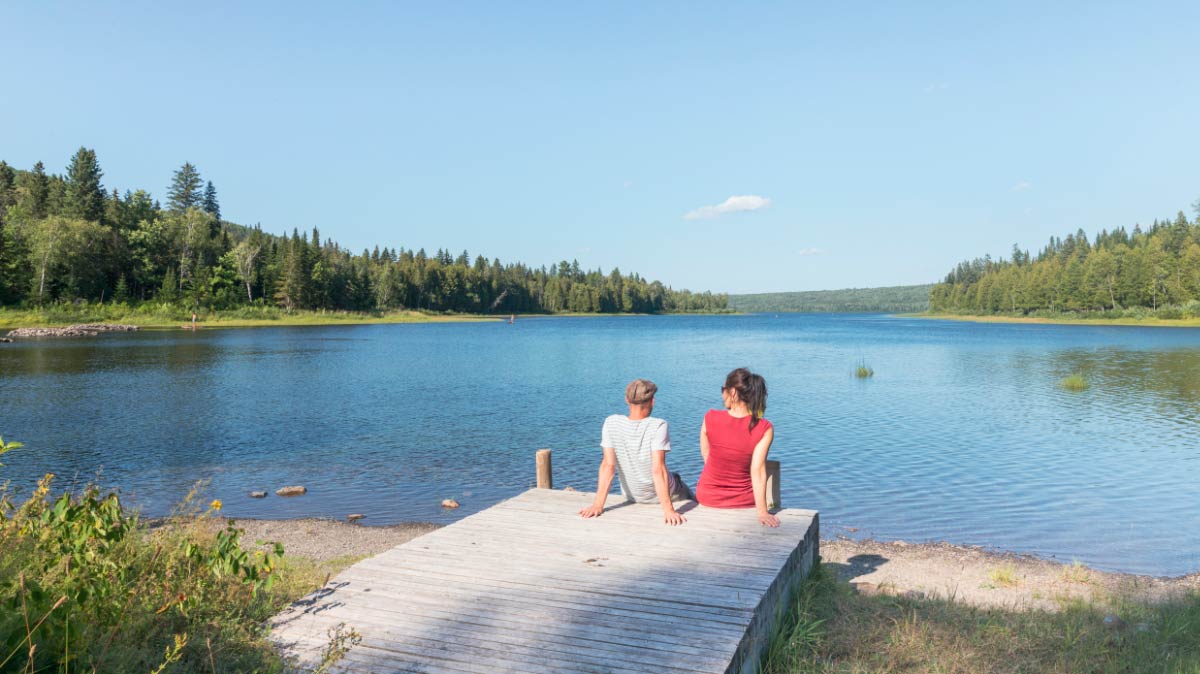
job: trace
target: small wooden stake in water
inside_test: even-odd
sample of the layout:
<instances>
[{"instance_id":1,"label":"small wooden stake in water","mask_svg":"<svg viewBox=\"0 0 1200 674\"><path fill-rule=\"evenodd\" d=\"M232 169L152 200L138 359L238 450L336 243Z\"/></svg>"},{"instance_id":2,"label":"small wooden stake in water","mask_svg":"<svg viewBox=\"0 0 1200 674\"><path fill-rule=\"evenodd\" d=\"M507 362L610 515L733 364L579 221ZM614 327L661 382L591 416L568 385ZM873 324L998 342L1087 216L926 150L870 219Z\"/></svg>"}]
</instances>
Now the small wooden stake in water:
<instances>
[{"instance_id":1,"label":"small wooden stake in water","mask_svg":"<svg viewBox=\"0 0 1200 674\"><path fill-rule=\"evenodd\" d=\"M766 491L769 509L777 509L781 507L781 494L780 479L781 469L779 461L766 460Z\"/></svg>"},{"instance_id":2,"label":"small wooden stake in water","mask_svg":"<svg viewBox=\"0 0 1200 674\"><path fill-rule=\"evenodd\" d=\"M553 489L552 473L551 454L551 449L541 449L536 451L536 470L537 488L544 489Z\"/></svg>"}]
</instances>

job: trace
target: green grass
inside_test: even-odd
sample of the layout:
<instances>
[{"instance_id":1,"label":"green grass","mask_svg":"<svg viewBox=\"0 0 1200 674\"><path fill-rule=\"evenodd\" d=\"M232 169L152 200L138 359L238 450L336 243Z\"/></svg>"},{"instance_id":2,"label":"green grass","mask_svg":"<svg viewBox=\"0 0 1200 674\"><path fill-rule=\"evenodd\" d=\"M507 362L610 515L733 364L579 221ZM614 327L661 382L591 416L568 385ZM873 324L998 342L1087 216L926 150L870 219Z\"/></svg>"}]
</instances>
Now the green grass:
<instances>
[{"instance_id":1,"label":"green grass","mask_svg":"<svg viewBox=\"0 0 1200 674\"><path fill-rule=\"evenodd\" d=\"M771 642L763 669L766 674L892 674L933 671L943 674L976 674L982 672L1012 672L1113 674L1139 672L1194 674L1200 671L1200 594L1195 593L1172 602L1156 604L1105 595L1090 601L1064 601L1057 611L982 608L951 600L858 594L846 582L838 581L830 570L819 565L797 594L795 604ZM1121 617L1120 628L1104 624L1109 613Z\"/></svg>"},{"instance_id":2,"label":"green grass","mask_svg":"<svg viewBox=\"0 0 1200 674\"><path fill-rule=\"evenodd\" d=\"M1070 565L1064 566L1060 576L1063 581L1072 583L1085 584L1091 583L1093 579L1091 572L1087 567L1077 560L1074 560Z\"/></svg>"},{"instance_id":3,"label":"green grass","mask_svg":"<svg viewBox=\"0 0 1200 674\"><path fill-rule=\"evenodd\" d=\"M860 379L865 379L873 377L875 371L863 361L860 361L854 372L855 376Z\"/></svg>"},{"instance_id":4,"label":"green grass","mask_svg":"<svg viewBox=\"0 0 1200 674\"><path fill-rule=\"evenodd\" d=\"M146 302L136 305L117 303L67 303L27 309L0 308L0 328L35 327L56 327L81 323L117 323L137 325L144 328L177 328L191 323L191 310L169 303ZM349 324L450 322L473 321L497 321L499 317L452 314L440 314L411 311L367 312L325 311L286 311L277 307L261 305L251 305L227 310L204 310L197 312L197 319L201 327L244 327Z\"/></svg>"},{"instance_id":5,"label":"green grass","mask_svg":"<svg viewBox=\"0 0 1200 674\"><path fill-rule=\"evenodd\" d=\"M1021 581L1016 572L1014 565L1010 564L1005 564L989 570L988 574L989 580L995 587L1015 587L1020 585Z\"/></svg>"},{"instance_id":6,"label":"green grass","mask_svg":"<svg viewBox=\"0 0 1200 674\"><path fill-rule=\"evenodd\" d=\"M1080 392L1085 390L1089 387L1089 383L1082 374L1074 373L1064 378L1060 381L1060 385L1069 391L1076 392Z\"/></svg>"},{"instance_id":7,"label":"green grass","mask_svg":"<svg viewBox=\"0 0 1200 674\"><path fill-rule=\"evenodd\" d=\"M1069 325L1101 325L1155 327L1200 327L1200 317L1165 309L1157 312L1149 310L1137 310L1075 313L1041 312L1028 315L1010 315L1006 314L986 315L942 313L929 313L911 314L910 317L989 323L1015 323Z\"/></svg>"}]
</instances>

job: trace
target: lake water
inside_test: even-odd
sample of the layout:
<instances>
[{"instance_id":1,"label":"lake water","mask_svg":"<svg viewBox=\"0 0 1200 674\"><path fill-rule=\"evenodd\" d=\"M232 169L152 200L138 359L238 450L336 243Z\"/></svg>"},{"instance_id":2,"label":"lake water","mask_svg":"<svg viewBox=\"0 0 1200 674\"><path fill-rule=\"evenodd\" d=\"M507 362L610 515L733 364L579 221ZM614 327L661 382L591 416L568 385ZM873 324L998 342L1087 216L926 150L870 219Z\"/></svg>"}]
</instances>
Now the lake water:
<instances>
[{"instance_id":1,"label":"lake water","mask_svg":"<svg viewBox=\"0 0 1200 674\"><path fill-rule=\"evenodd\" d=\"M232 517L366 516L371 525L407 520L449 522L533 486L535 449L552 447L556 485L594 491L600 426L605 415L621 411L624 384L640 375L661 387L655 414L670 421L673 441L669 464L693 485L701 468L697 437L703 413L720 405L719 389L728 370L743 364L765 375L770 390L768 416L778 429L771 457L783 462L783 504L821 510L824 534L978 544L1131 572L1178 575L1200 569L1200 329L978 324L870 315L781 315L533 318L504 323L388 325L145 332L78 340L25 341L0 346L0 435L27 445L5 457L0 476L24 491L45 471L55 472L61 485L99 479L151 514L164 514L200 479L212 480L205 496L221 499ZM304 497L252 499L246 493L295 484L309 487ZM1092 385L1083 393L1066 392L1058 382L1072 372L1082 372ZM852 376L860 360L875 368L869 381ZM457 512L439 508L448 496L463 503Z\"/></svg>"}]
</instances>

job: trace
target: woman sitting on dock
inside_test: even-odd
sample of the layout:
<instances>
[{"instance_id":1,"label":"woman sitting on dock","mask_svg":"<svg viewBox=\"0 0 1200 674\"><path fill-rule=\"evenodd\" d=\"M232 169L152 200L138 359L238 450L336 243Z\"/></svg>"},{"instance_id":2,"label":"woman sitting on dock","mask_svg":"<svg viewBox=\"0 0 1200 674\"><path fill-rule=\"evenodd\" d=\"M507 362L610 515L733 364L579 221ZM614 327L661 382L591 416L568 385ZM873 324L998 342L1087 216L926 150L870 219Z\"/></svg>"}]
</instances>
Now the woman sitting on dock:
<instances>
[{"instance_id":1,"label":"woman sitting on dock","mask_svg":"<svg viewBox=\"0 0 1200 674\"><path fill-rule=\"evenodd\" d=\"M766 408L767 388L763 377L744 368L739 368L729 373L721 390L725 410L710 410L705 416L700 435L700 449L705 463L695 491L698 502L703 506L719 508L756 508L760 524L776 528L780 521L768 511L766 488L766 458L773 439L773 425L763 417Z\"/></svg>"}]
</instances>

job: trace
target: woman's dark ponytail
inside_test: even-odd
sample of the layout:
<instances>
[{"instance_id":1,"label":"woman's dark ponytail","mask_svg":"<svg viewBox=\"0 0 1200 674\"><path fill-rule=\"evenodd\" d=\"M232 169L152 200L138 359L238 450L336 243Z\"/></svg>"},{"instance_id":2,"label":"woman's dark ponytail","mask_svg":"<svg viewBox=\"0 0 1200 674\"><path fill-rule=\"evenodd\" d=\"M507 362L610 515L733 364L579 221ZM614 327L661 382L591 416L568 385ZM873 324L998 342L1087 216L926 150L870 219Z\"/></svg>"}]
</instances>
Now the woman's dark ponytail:
<instances>
[{"instance_id":1,"label":"woman's dark ponytail","mask_svg":"<svg viewBox=\"0 0 1200 674\"><path fill-rule=\"evenodd\" d=\"M726 379L725 388L735 390L740 401L745 403L750 413L749 430L752 431L765 414L767 398L767 389L765 380L761 375L755 374L744 368L739 368L729 373Z\"/></svg>"}]
</instances>

